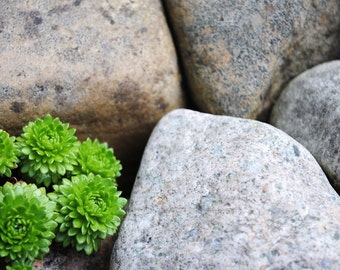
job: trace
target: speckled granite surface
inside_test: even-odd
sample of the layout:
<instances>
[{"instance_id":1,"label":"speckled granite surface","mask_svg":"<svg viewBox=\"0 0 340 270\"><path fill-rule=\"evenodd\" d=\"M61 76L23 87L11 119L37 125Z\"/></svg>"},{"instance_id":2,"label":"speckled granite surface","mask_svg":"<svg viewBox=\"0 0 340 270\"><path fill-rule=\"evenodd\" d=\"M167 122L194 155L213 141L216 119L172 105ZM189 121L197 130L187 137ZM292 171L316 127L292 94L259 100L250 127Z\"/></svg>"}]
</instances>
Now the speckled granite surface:
<instances>
[{"instance_id":1,"label":"speckled granite surface","mask_svg":"<svg viewBox=\"0 0 340 270\"><path fill-rule=\"evenodd\" d=\"M271 269L336 269L340 264L340 198L332 188L320 167L308 151L289 136L273 127L256 121L204 114L187 110L177 110L164 117L153 132L145 151L132 194L127 217L123 223L111 257L111 269Z\"/></svg>"},{"instance_id":2,"label":"speckled granite surface","mask_svg":"<svg viewBox=\"0 0 340 270\"><path fill-rule=\"evenodd\" d=\"M334 186L340 195L340 95L340 61L338 60L319 65L301 74L291 81L278 100L272 111L270 123L282 130L283 130L302 144L312 153L334 184Z\"/></svg>"},{"instance_id":3,"label":"speckled granite surface","mask_svg":"<svg viewBox=\"0 0 340 270\"><path fill-rule=\"evenodd\" d=\"M185 67L184 71L189 84L191 93L200 111L248 118L265 117L268 110L282 88L289 80L305 70L317 64L338 58L340 53L340 42L338 37L340 20L340 6L338 0L321 0L315 1L295 0L249 1L227 0L163 0L168 12L172 29Z\"/></svg>"}]
</instances>

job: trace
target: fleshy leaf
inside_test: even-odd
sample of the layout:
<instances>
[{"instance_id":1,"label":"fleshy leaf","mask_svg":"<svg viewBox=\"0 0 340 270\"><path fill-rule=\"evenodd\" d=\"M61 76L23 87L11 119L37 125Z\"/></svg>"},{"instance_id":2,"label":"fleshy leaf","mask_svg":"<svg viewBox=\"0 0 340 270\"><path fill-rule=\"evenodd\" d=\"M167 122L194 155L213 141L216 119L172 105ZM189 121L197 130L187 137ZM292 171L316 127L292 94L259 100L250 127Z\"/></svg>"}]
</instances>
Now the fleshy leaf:
<instances>
[{"instance_id":1,"label":"fleshy leaf","mask_svg":"<svg viewBox=\"0 0 340 270\"><path fill-rule=\"evenodd\" d=\"M59 213L63 218L58 217L56 221L60 223L57 234L56 241L62 242L64 247L71 245L78 250L83 250L88 254L98 249L99 241L109 235L113 235L120 224L120 217L126 213L120 207L124 207L127 200L118 196L122 193L116 190L117 188L112 181L112 179L106 178L91 173L88 175L73 176L71 180L64 178L61 185L54 185L54 193L50 196L56 202ZM112 220L119 220L113 224Z\"/></svg>"},{"instance_id":2,"label":"fleshy leaf","mask_svg":"<svg viewBox=\"0 0 340 270\"><path fill-rule=\"evenodd\" d=\"M53 232L57 228L57 223L52 219L56 204L47 197L46 192L44 188L39 188L34 184L28 184L24 182L18 182L14 184L7 182L0 189L0 198L4 198L0 202L0 256L13 261L19 260L20 262L27 261L33 261L35 258L43 256L47 247L51 244L52 240L55 236Z\"/></svg>"},{"instance_id":3,"label":"fleshy leaf","mask_svg":"<svg viewBox=\"0 0 340 270\"><path fill-rule=\"evenodd\" d=\"M74 168L73 173L74 175L87 174L85 175L92 173L96 175L99 175L104 178L108 178L112 180L116 185L116 178L120 176L120 172L122 168L120 161L115 158L113 149L108 147L107 143L100 143L96 138L93 142L89 137L86 141L82 142L77 153L77 160L79 165Z\"/></svg>"},{"instance_id":4,"label":"fleshy leaf","mask_svg":"<svg viewBox=\"0 0 340 270\"><path fill-rule=\"evenodd\" d=\"M22 173L27 173L30 179L37 184L42 184L47 187L51 185L51 183L58 183L62 176L64 176L66 172L66 168L71 168L73 164L77 164L76 156L80 143L75 135L74 137L75 129L69 129L69 125L61 122L58 118L52 118L52 116L47 114L44 119L38 119L33 122L29 122L26 126L23 127L23 133L17 139L17 143L20 154L20 164Z\"/></svg>"},{"instance_id":5,"label":"fleshy leaf","mask_svg":"<svg viewBox=\"0 0 340 270\"><path fill-rule=\"evenodd\" d=\"M10 177L12 173L11 170L17 168L19 160L18 158L19 152L15 144L15 137L10 137L8 133L0 129L0 176L5 176Z\"/></svg>"}]
</instances>

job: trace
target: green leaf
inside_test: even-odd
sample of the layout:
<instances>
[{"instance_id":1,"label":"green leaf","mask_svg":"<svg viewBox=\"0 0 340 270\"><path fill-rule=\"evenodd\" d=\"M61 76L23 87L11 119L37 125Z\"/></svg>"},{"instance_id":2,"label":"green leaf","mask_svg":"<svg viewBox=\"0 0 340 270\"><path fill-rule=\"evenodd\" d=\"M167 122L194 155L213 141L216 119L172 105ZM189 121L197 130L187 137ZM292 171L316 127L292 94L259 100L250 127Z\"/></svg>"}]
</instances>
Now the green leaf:
<instances>
[{"instance_id":1,"label":"green leaf","mask_svg":"<svg viewBox=\"0 0 340 270\"><path fill-rule=\"evenodd\" d=\"M97 249L100 240L105 238L109 234L111 235L115 233L117 228L120 224L120 219L118 215L126 214L120 207L126 204L127 200L119 197L120 194L110 179L104 178L99 175L90 174L86 175L73 176L71 180L64 178L62 184L56 187L54 192L60 207L59 213L63 218L58 217L58 222L60 221L59 233L67 234L62 241L64 247L70 244L75 245L77 250L83 250L86 252L92 252ZM60 236L56 238L60 241Z\"/></svg>"},{"instance_id":2,"label":"green leaf","mask_svg":"<svg viewBox=\"0 0 340 270\"><path fill-rule=\"evenodd\" d=\"M0 249L0 257L4 257L8 256L9 252L9 251L2 249Z\"/></svg>"},{"instance_id":3,"label":"green leaf","mask_svg":"<svg viewBox=\"0 0 340 270\"><path fill-rule=\"evenodd\" d=\"M57 227L55 226L50 226L50 228L46 228L52 231L47 231L42 233L41 236L47 239L53 239L55 237L55 233L54 235L53 230Z\"/></svg>"},{"instance_id":4,"label":"green leaf","mask_svg":"<svg viewBox=\"0 0 340 270\"><path fill-rule=\"evenodd\" d=\"M50 114L43 119L37 119L33 122L29 122L26 126L23 127L23 133L18 138L17 148L20 153L21 164L23 165L21 171L24 173L28 173L29 177L35 180L35 183L39 184L43 183L47 188L53 183L58 183L59 179L66 173L66 169L77 163L75 154L78 150L80 143L74 133L75 133L73 129L69 129L69 125L61 122L58 118L53 118Z\"/></svg>"},{"instance_id":5,"label":"green leaf","mask_svg":"<svg viewBox=\"0 0 340 270\"><path fill-rule=\"evenodd\" d=\"M22 153L28 156L30 154L31 150L30 148L26 147L22 147L21 150Z\"/></svg>"},{"instance_id":6,"label":"green leaf","mask_svg":"<svg viewBox=\"0 0 340 270\"><path fill-rule=\"evenodd\" d=\"M14 143L15 137L10 137L8 133L0 129L0 176L6 175L4 176L10 177L11 175L11 170L17 167L17 163L19 162L18 156L19 152L15 144Z\"/></svg>"},{"instance_id":7,"label":"green leaf","mask_svg":"<svg viewBox=\"0 0 340 270\"><path fill-rule=\"evenodd\" d=\"M77 234L76 237L77 242L78 244L82 244L85 243L86 239L86 236L85 236L81 234Z\"/></svg>"},{"instance_id":8,"label":"green leaf","mask_svg":"<svg viewBox=\"0 0 340 270\"><path fill-rule=\"evenodd\" d=\"M49 168L52 173L56 173L57 172L57 168L55 164L53 162L55 161L51 160L51 164L49 164Z\"/></svg>"},{"instance_id":9,"label":"green leaf","mask_svg":"<svg viewBox=\"0 0 340 270\"><path fill-rule=\"evenodd\" d=\"M83 224L83 222L79 219L74 219L73 222L73 226L76 228L81 228Z\"/></svg>"},{"instance_id":10,"label":"green leaf","mask_svg":"<svg viewBox=\"0 0 340 270\"><path fill-rule=\"evenodd\" d=\"M47 174L49 171L49 169L47 165L43 164L41 164L40 168L40 172L43 174Z\"/></svg>"},{"instance_id":11,"label":"green leaf","mask_svg":"<svg viewBox=\"0 0 340 270\"><path fill-rule=\"evenodd\" d=\"M55 240L58 242L65 242L67 237L67 235L63 233L58 233L56 236Z\"/></svg>"},{"instance_id":12,"label":"green leaf","mask_svg":"<svg viewBox=\"0 0 340 270\"><path fill-rule=\"evenodd\" d=\"M59 226L59 231L62 232L63 232L67 231L69 227L67 223L62 223L60 227Z\"/></svg>"},{"instance_id":13,"label":"green leaf","mask_svg":"<svg viewBox=\"0 0 340 270\"><path fill-rule=\"evenodd\" d=\"M102 176L104 178L110 178L115 183L117 177L120 176L120 171L122 168L120 161L115 158L113 149L108 147L107 143L100 144L96 138L93 142L89 137L87 140L81 143L78 153L77 152L78 158L78 166L74 167L73 173L74 175L87 174L91 173Z\"/></svg>"},{"instance_id":14,"label":"green leaf","mask_svg":"<svg viewBox=\"0 0 340 270\"><path fill-rule=\"evenodd\" d=\"M92 245L85 245L84 250L87 255L89 255L93 252L93 248Z\"/></svg>"},{"instance_id":15,"label":"green leaf","mask_svg":"<svg viewBox=\"0 0 340 270\"><path fill-rule=\"evenodd\" d=\"M57 170L58 174L62 176L65 175L66 171L63 165L59 165L58 167L57 165Z\"/></svg>"},{"instance_id":16,"label":"green leaf","mask_svg":"<svg viewBox=\"0 0 340 270\"><path fill-rule=\"evenodd\" d=\"M50 200L47 196L44 188L39 188L34 184L28 184L25 182L18 182L14 184L7 182L0 188L0 198L2 198L0 206L0 255L6 259L14 261L18 260L23 261L32 261L36 258L41 257L45 254L46 247L50 245L54 236L53 230L55 230L57 223L50 218L55 215L51 214L55 209L56 204ZM5 235L2 228L5 228Z\"/></svg>"},{"instance_id":17,"label":"green leaf","mask_svg":"<svg viewBox=\"0 0 340 270\"><path fill-rule=\"evenodd\" d=\"M41 248L44 247L49 246L51 243L52 242L47 239L43 238L39 240L39 244Z\"/></svg>"},{"instance_id":18,"label":"green leaf","mask_svg":"<svg viewBox=\"0 0 340 270\"><path fill-rule=\"evenodd\" d=\"M80 231L78 229L74 228L70 228L67 233L68 233L68 236L74 236Z\"/></svg>"}]
</instances>

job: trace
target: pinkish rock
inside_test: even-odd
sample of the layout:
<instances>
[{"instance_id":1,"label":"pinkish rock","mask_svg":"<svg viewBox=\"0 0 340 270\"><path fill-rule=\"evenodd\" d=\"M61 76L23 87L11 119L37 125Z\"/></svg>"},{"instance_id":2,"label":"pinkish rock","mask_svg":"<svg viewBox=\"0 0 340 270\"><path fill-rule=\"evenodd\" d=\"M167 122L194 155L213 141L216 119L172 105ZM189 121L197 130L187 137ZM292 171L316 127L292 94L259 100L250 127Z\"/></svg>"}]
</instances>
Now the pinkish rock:
<instances>
[{"instance_id":1,"label":"pinkish rock","mask_svg":"<svg viewBox=\"0 0 340 270\"><path fill-rule=\"evenodd\" d=\"M113 250L111 266L111 270L179 269L338 269L340 262L339 250L340 242L340 198L331 186L321 168L313 157L302 145L280 130L261 122L225 116L217 116L186 110L176 110L163 117L153 132L145 150L141 165L130 200L129 207Z\"/></svg>"},{"instance_id":2,"label":"pinkish rock","mask_svg":"<svg viewBox=\"0 0 340 270\"><path fill-rule=\"evenodd\" d=\"M184 101L180 85L180 78L175 50L163 12L160 0L115 1L49 0L40 0L24 1L14 0L2 2L0 9L0 127L15 135L21 132L21 127L30 121L49 113L76 128L78 136L82 139L88 137L97 138L102 142L108 142L115 150L117 157L123 161L124 171L128 175L134 163L138 163L147 139L153 127L165 113L184 105Z\"/></svg>"}]
</instances>

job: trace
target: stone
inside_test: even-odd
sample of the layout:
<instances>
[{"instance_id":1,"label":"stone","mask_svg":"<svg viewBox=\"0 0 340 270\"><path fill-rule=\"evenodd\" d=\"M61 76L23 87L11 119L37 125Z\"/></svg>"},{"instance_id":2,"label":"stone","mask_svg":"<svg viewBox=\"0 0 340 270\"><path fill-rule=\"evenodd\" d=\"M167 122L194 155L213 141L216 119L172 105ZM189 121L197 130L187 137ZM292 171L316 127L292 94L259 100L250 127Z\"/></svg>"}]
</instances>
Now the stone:
<instances>
[{"instance_id":1,"label":"stone","mask_svg":"<svg viewBox=\"0 0 340 270\"><path fill-rule=\"evenodd\" d=\"M123 163L123 178L131 167L130 162L139 162L148 137L154 126L163 115L176 108L184 106L184 99L180 84L181 80L175 49L160 0L123 0L118 2L113 0L86 1L78 0L34 0L26 1L2 1L0 8L0 128L7 130L12 135L19 134L23 125L37 117L43 117L48 113L70 124L77 129L77 135L80 139L97 138L102 142L108 142L114 149L117 156Z\"/></svg>"},{"instance_id":2,"label":"stone","mask_svg":"<svg viewBox=\"0 0 340 270\"><path fill-rule=\"evenodd\" d=\"M288 0L260 1L188 0L164 0L164 2L184 66L184 71L192 98L199 111L255 119L268 120L269 111L280 92L291 79L311 67L326 61L339 58L340 52L339 26L340 22L340 6L338 0L330 0L306 1L302 0L292 1Z\"/></svg>"},{"instance_id":3,"label":"stone","mask_svg":"<svg viewBox=\"0 0 340 270\"><path fill-rule=\"evenodd\" d=\"M281 95L273 109L271 116L270 123L280 129L287 133L307 148L314 156L324 170L335 189L340 193L340 88L340 61L332 61L330 62L321 64L297 76L286 88Z\"/></svg>"},{"instance_id":4,"label":"stone","mask_svg":"<svg viewBox=\"0 0 340 270\"><path fill-rule=\"evenodd\" d=\"M206 114L185 109L178 109L164 116L154 130L146 147L131 196L127 213L115 243L111 259L111 269L270 269L337 269L340 264L339 248L340 244L340 198L331 186L319 165L310 153L299 143L283 132L270 125L258 121Z\"/></svg>"}]
</instances>

